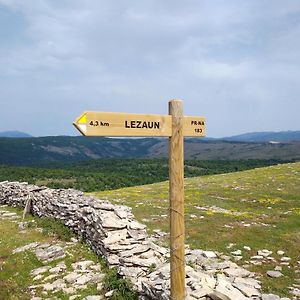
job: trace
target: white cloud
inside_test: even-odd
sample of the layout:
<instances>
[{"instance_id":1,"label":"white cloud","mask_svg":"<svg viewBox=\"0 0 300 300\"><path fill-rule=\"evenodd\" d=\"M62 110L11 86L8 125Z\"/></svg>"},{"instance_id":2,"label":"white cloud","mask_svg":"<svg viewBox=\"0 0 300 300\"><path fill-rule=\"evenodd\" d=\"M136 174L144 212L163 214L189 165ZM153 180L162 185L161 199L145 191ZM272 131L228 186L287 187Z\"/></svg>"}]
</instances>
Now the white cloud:
<instances>
[{"instance_id":1,"label":"white cloud","mask_svg":"<svg viewBox=\"0 0 300 300\"><path fill-rule=\"evenodd\" d=\"M298 84L300 56L300 2L292 0L282 1L277 0L215 1L204 0L172 1L134 1L50 0L0 0L0 25L6 32L0 30L0 101L2 107L10 109L13 101L15 109L11 114L18 117L13 123L9 112L1 130L24 127L23 115L25 110L36 111L35 118L26 123L26 130L34 134L64 134L72 132L71 121L82 109L160 113L166 113L168 98L180 97L186 100L186 113L196 114L201 103L200 114L206 114L210 119L210 135L223 135L254 130L254 125L249 121L255 113L259 117L255 124L255 130L280 129L274 120L282 115L285 119L281 129L299 129L299 121L294 112L300 109L298 100L300 89ZM224 112L236 121L234 126L222 126L226 119ZM42 120L45 127L35 125ZM282 107L282 101L286 101L288 105ZM1 13L5 17L1 23Z\"/></svg>"}]
</instances>

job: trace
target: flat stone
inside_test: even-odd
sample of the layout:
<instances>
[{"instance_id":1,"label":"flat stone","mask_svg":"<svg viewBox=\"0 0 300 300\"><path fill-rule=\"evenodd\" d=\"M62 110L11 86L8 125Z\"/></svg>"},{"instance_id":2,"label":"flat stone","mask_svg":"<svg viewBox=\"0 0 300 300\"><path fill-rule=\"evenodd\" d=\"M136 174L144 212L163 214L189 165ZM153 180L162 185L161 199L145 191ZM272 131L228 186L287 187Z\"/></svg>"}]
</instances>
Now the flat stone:
<instances>
[{"instance_id":1,"label":"flat stone","mask_svg":"<svg viewBox=\"0 0 300 300\"><path fill-rule=\"evenodd\" d=\"M228 277L248 277L251 273L251 272L245 269L241 268L228 268L230 269L225 269L224 272Z\"/></svg>"},{"instance_id":2,"label":"flat stone","mask_svg":"<svg viewBox=\"0 0 300 300\"><path fill-rule=\"evenodd\" d=\"M63 248L57 245L54 245L44 249L36 249L35 253L38 259L44 262L50 262L55 260L61 258L65 257L65 254Z\"/></svg>"},{"instance_id":3,"label":"flat stone","mask_svg":"<svg viewBox=\"0 0 300 300\"><path fill-rule=\"evenodd\" d=\"M30 275L35 276L40 275L38 274L42 274L46 272L50 269L50 266L46 266L42 267L35 269L30 272Z\"/></svg>"},{"instance_id":4,"label":"flat stone","mask_svg":"<svg viewBox=\"0 0 300 300\"><path fill-rule=\"evenodd\" d=\"M129 228L133 230L142 230L146 228L147 226L136 221L131 221L129 224Z\"/></svg>"},{"instance_id":5,"label":"flat stone","mask_svg":"<svg viewBox=\"0 0 300 300\"><path fill-rule=\"evenodd\" d=\"M73 272L69 274L64 277L64 280L68 283L74 283L81 275L81 274Z\"/></svg>"},{"instance_id":6,"label":"flat stone","mask_svg":"<svg viewBox=\"0 0 300 300\"><path fill-rule=\"evenodd\" d=\"M273 253L273 252L266 249L262 249L264 250L258 250L257 254L260 256L267 257Z\"/></svg>"},{"instance_id":7,"label":"flat stone","mask_svg":"<svg viewBox=\"0 0 300 300\"><path fill-rule=\"evenodd\" d=\"M119 260L122 261L126 264L135 265L145 267L149 267L153 265L157 265L159 261L155 258L154 257L147 259L143 259L132 257L128 258L123 258Z\"/></svg>"},{"instance_id":8,"label":"flat stone","mask_svg":"<svg viewBox=\"0 0 300 300\"><path fill-rule=\"evenodd\" d=\"M148 237L147 231L145 230L140 230L128 229L128 233L133 239L138 240L143 240Z\"/></svg>"},{"instance_id":9,"label":"flat stone","mask_svg":"<svg viewBox=\"0 0 300 300\"><path fill-rule=\"evenodd\" d=\"M53 291L54 290L54 286L50 283L47 283L43 285L43 289L46 291Z\"/></svg>"},{"instance_id":10,"label":"flat stone","mask_svg":"<svg viewBox=\"0 0 300 300\"><path fill-rule=\"evenodd\" d=\"M237 283L233 283L232 285L240 291L241 291L244 296L249 297L256 296L260 296L261 293L256 289L252 286L246 285L247 284Z\"/></svg>"},{"instance_id":11,"label":"flat stone","mask_svg":"<svg viewBox=\"0 0 300 300\"><path fill-rule=\"evenodd\" d=\"M63 279L58 279L52 283L53 288L56 290L60 290L66 287L66 285Z\"/></svg>"},{"instance_id":12,"label":"flat stone","mask_svg":"<svg viewBox=\"0 0 300 300\"><path fill-rule=\"evenodd\" d=\"M243 253L242 252L241 250L235 250L237 251L232 251L231 254L235 256L239 256Z\"/></svg>"},{"instance_id":13,"label":"flat stone","mask_svg":"<svg viewBox=\"0 0 300 300\"><path fill-rule=\"evenodd\" d=\"M215 252L211 251L203 251L203 256L207 258L217 258L217 254Z\"/></svg>"},{"instance_id":14,"label":"flat stone","mask_svg":"<svg viewBox=\"0 0 300 300\"><path fill-rule=\"evenodd\" d=\"M190 296L194 297L192 298L200 299L208 295L213 292L212 289L211 289L207 287L200 287L196 289L190 293Z\"/></svg>"},{"instance_id":15,"label":"flat stone","mask_svg":"<svg viewBox=\"0 0 300 300\"><path fill-rule=\"evenodd\" d=\"M104 299L102 295L91 295L84 298L86 300L100 300Z\"/></svg>"},{"instance_id":16,"label":"flat stone","mask_svg":"<svg viewBox=\"0 0 300 300\"><path fill-rule=\"evenodd\" d=\"M113 212L108 211L105 213L106 214L101 216L102 226L105 228L109 228L122 229L126 227L128 223L128 221L123 219L121 219Z\"/></svg>"},{"instance_id":17,"label":"flat stone","mask_svg":"<svg viewBox=\"0 0 300 300\"><path fill-rule=\"evenodd\" d=\"M274 271L270 270L271 271L267 271L267 275L270 277L274 278L278 278L284 275L282 273L278 271Z\"/></svg>"},{"instance_id":18,"label":"flat stone","mask_svg":"<svg viewBox=\"0 0 300 300\"><path fill-rule=\"evenodd\" d=\"M260 282L257 280L253 278L245 278L237 277L234 279L234 283L238 283L254 287L254 288L259 289L261 288Z\"/></svg>"},{"instance_id":19,"label":"flat stone","mask_svg":"<svg viewBox=\"0 0 300 300\"><path fill-rule=\"evenodd\" d=\"M53 267L55 268L49 269L49 273L53 274L57 274L61 272L62 271L61 268L57 267Z\"/></svg>"},{"instance_id":20,"label":"flat stone","mask_svg":"<svg viewBox=\"0 0 300 300\"><path fill-rule=\"evenodd\" d=\"M95 273L97 274L91 274L91 283L99 283L104 279L105 275L106 274L99 273Z\"/></svg>"},{"instance_id":21,"label":"flat stone","mask_svg":"<svg viewBox=\"0 0 300 300\"><path fill-rule=\"evenodd\" d=\"M281 250L279 250L278 249L277 254L281 256L285 254L285 252Z\"/></svg>"},{"instance_id":22,"label":"flat stone","mask_svg":"<svg viewBox=\"0 0 300 300\"><path fill-rule=\"evenodd\" d=\"M253 256L249 259L254 260L260 260L264 259L264 257L260 255L255 255L257 256Z\"/></svg>"},{"instance_id":23,"label":"flat stone","mask_svg":"<svg viewBox=\"0 0 300 300\"><path fill-rule=\"evenodd\" d=\"M103 243L106 245L108 245L116 243L122 240L126 239L127 233L127 229L122 229L124 230L120 230L111 232L108 233L108 237L103 240Z\"/></svg>"},{"instance_id":24,"label":"flat stone","mask_svg":"<svg viewBox=\"0 0 300 300\"><path fill-rule=\"evenodd\" d=\"M106 257L106 258L109 264L112 265L118 265L119 263L119 256L114 254L112 254Z\"/></svg>"},{"instance_id":25,"label":"flat stone","mask_svg":"<svg viewBox=\"0 0 300 300\"><path fill-rule=\"evenodd\" d=\"M126 251L121 252L121 256L124 257L130 257L138 254L143 253L149 250L150 248L150 246L148 245L136 245L133 249Z\"/></svg>"},{"instance_id":26,"label":"flat stone","mask_svg":"<svg viewBox=\"0 0 300 300\"><path fill-rule=\"evenodd\" d=\"M64 293L69 294L74 294L76 291L76 289L72 287L66 287L68 288L64 288L62 289Z\"/></svg>"},{"instance_id":27,"label":"flat stone","mask_svg":"<svg viewBox=\"0 0 300 300\"><path fill-rule=\"evenodd\" d=\"M32 243L31 243L27 245L23 246L13 250L12 253L14 254L22 252L36 248L39 244L38 242L34 242Z\"/></svg>"},{"instance_id":28,"label":"flat stone","mask_svg":"<svg viewBox=\"0 0 300 300\"><path fill-rule=\"evenodd\" d=\"M44 276L40 274L36 276L33 278L33 281L38 281L42 279L43 277Z\"/></svg>"},{"instance_id":29,"label":"flat stone","mask_svg":"<svg viewBox=\"0 0 300 300\"><path fill-rule=\"evenodd\" d=\"M74 300L82 296L80 295L76 295L78 294L74 295L73 295L69 297L69 300Z\"/></svg>"},{"instance_id":30,"label":"flat stone","mask_svg":"<svg viewBox=\"0 0 300 300\"><path fill-rule=\"evenodd\" d=\"M114 292L114 290L110 290L112 291L108 291L105 295L106 298L107 296L107 298L112 296Z\"/></svg>"},{"instance_id":31,"label":"flat stone","mask_svg":"<svg viewBox=\"0 0 300 300\"><path fill-rule=\"evenodd\" d=\"M85 274L76 279L76 284L80 285L84 285L91 282L92 278L92 276L88 274Z\"/></svg>"},{"instance_id":32,"label":"flat stone","mask_svg":"<svg viewBox=\"0 0 300 300\"><path fill-rule=\"evenodd\" d=\"M58 275L56 274L52 274L43 279L43 282L46 282L58 277Z\"/></svg>"},{"instance_id":33,"label":"flat stone","mask_svg":"<svg viewBox=\"0 0 300 300\"><path fill-rule=\"evenodd\" d=\"M280 297L276 295L272 294L262 294L262 300L280 300Z\"/></svg>"},{"instance_id":34,"label":"flat stone","mask_svg":"<svg viewBox=\"0 0 300 300\"><path fill-rule=\"evenodd\" d=\"M80 261L72 264L72 267L75 271L76 269L81 270L85 270L87 269L94 264L94 262L90 260L85 260L87 261Z\"/></svg>"},{"instance_id":35,"label":"flat stone","mask_svg":"<svg viewBox=\"0 0 300 300\"><path fill-rule=\"evenodd\" d=\"M283 257L279 260L282 262L288 262L292 259L289 257Z\"/></svg>"},{"instance_id":36,"label":"flat stone","mask_svg":"<svg viewBox=\"0 0 300 300\"><path fill-rule=\"evenodd\" d=\"M214 291L210 293L207 295L211 298L209 299L216 300L234 300L230 298L229 297L222 293L217 291Z\"/></svg>"},{"instance_id":37,"label":"flat stone","mask_svg":"<svg viewBox=\"0 0 300 300\"><path fill-rule=\"evenodd\" d=\"M101 270L101 265L99 264L95 264L97 265L92 265L91 264L90 269L95 271L97 272L100 272Z\"/></svg>"}]
</instances>

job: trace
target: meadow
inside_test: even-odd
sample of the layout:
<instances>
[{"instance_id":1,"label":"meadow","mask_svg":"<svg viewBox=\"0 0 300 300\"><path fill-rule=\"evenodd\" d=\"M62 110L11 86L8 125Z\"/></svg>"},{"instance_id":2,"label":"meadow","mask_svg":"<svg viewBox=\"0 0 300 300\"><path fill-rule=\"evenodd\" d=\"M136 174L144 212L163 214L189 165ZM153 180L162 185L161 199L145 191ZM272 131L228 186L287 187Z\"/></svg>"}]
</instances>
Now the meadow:
<instances>
[{"instance_id":1,"label":"meadow","mask_svg":"<svg viewBox=\"0 0 300 300\"><path fill-rule=\"evenodd\" d=\"M288 295L288 287L295 283L299 279L300 237L300 162L296 162L239 172L190 178L185 178L185 206L186 242L193 248L198 248L206 250L214 250L237 259L231 252L241 250L241 257L238 263L259 274L265 292L271 292L283 295ZM169 205L168 194L168 181L136 187L131 187L115 190L94 192L96 196L102 199L107 199L111 202L130 206L137 219L146 224L150 230L158 229L168 232L168 209ZM250 262L252 256L257 255L257 250L267 249L273 252L272 256L274 259L260 265L255 265ZM276 278L271 278L266 275L267 270L272 270L277 266L281 266L284 277ZM278 250L285 251L284 256L291 258L288 264L281 264L281 257L277 254Z\"/></svg>"}]
</instances>

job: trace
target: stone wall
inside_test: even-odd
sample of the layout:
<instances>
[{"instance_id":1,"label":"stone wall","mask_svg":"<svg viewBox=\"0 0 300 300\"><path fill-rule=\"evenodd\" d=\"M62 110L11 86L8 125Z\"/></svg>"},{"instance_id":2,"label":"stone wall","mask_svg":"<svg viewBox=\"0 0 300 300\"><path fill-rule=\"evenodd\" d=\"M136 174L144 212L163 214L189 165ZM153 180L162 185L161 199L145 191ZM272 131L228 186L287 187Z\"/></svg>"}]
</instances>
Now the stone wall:
<instances>
[{"instance_id":1,"label":"stone wall","mask_svg":"<svg viewBox=\"0 0 300 300\"><path fill-rule=\"evenodd\" d=\"M169 299L169 250L157 245L155 236L148 236L146 226L136 221L129 207L111 204L110 202L90 196L85 196L82 192L70 189L52 189L16 182L0 182L0 203L15 206L28 207L31 213L40 217L47 217L61 220L74 232L85 239L92 249L99 255L103 256L111 266L115 266L120 274L130 279L138 291L141 299ZM260 291L260 282L254 278L254 274L240 267L228 260L221 260L216 252L197 250L190 250L187 246L186 253L186 259L188 264L186 267L187 299L223 299L227 300L260 299L281 299L279 298L264 298L271 295L262 295Z\"/></svg>"}]
</instances>

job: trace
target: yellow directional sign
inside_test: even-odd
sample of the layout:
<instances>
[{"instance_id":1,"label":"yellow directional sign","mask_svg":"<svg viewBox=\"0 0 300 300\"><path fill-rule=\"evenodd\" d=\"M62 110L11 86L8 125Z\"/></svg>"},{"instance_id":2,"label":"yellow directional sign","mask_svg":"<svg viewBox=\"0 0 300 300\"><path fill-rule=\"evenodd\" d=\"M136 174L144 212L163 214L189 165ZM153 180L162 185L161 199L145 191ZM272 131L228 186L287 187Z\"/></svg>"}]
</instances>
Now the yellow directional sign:
<instances>
[{"instance_id":1,"label":"yellow directional sign","mask_svg":"<svg viewBox=\"0 0 300 300\"><path fill-rule=\"evenodd\" d=\"M172 132L171 125L171 116L167 115L139 114L118 113L102 112L84 112L73 124L84 136L171 136Z\"/></svg>"},{"instance_id":2,"label":"yellow directional sign","mask_svg":"<svg viewBox=\"0 0 300 300\"><path fill-rule=\"evenodd\" d=\"M84 136L153 136L168 137L172 136L172 115L138 114L121 113L99 112L84 112L73 124ZM183 128L183 132L184 136L202 137L205 136L205 119L202 117L184 117Z\"/></svg>"}]
</instances>

